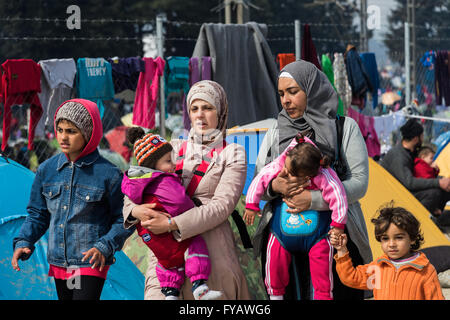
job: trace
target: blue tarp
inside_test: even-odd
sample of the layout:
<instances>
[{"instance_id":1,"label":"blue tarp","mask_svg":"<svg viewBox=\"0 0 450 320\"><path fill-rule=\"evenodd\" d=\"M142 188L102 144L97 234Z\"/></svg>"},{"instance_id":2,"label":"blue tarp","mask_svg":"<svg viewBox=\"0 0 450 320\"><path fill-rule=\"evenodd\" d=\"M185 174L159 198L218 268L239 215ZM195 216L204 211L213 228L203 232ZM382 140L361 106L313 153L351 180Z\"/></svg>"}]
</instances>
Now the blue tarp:
<instances>
[{"instance_id":1,"label":"blue tarp","mask_svg":"<svg viewBox=\"0 0 450 320\"><path fill-rule=\"evenodd\" d=\"M256 161L259 151L262 142L266 133L265 131L260 131L256 130L252 131L249 131L233 133L227 135L226 139L227 143L234 143L242 145L245 148L247 160L247 173L246 180L243 192L243 195L246 195L249 187L253 179L254 175Z\"/></svg>"},{"instance_id":2,"label":"blue tarp","mask_svg":"<svg viewBox=\"0 0 450 320\"><path fill-rule=\"evenodd\" d=\"M437 147L436 153L434 157L434 159L437 159L440 153L447 145L450 141L450 131L448 131L438 136L438 137L434 142L434 143Z\"/></svg>"},{"instance_id":3,"label":"blue tarp","mask_svg":"<svg viewBox=\"0 0 450 320\"><path fill-rule=\"evenodd\" d=\"M48 237L47 233L35 244L36 248L31 257L25 261L18 261L21 271L17 272L11 267L11 259L13 254L12 243L13 239L17 234L27 215L26 209L32 184L34 177L34 173L14 161L0 158L0 293L0 300L53 300L57 298L53 279L47 276L49 267L46 257L48 242ZM104 300L142 300L144 296L144 276L126 255L122 251L115 254L116 261L110 268L101 297Z\"/></svg>"}]
</instances>

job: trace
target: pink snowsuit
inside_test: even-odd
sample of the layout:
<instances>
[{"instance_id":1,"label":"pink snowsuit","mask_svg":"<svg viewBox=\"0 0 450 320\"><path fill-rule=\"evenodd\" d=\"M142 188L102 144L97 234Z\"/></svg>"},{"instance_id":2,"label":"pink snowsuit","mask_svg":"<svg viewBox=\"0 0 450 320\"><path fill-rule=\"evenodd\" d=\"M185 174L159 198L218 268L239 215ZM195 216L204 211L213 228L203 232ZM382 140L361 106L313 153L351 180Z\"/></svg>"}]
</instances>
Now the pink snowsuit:
<instances>
[{"instance_id":1,"label":"pink snowsuit","mask_svg":"<svg viewBox=\"0 0 450 320\"><path fill-rule=\"evenodd\" d=\"M311 186L306 189L313 190L321 190L324 200L328 203L331 210L331 226L344 229L347 219L347 212L348 206L346 194L342 183L333 169L320 167L318 174L311 179ZM320 240L314 243L310 248L306 248L309 252L311 276L312 284L314 288L314 300L328 300L332 299L332 263L333 249L326 235L319 235ZM283 295L289 282L289 268L291 261L291 254L280 242L275 233L271 232L268 243L265 269L266 275L265 284L270 295ZM265 166L253 180L248 190L246 197L246 208L256 211L260 211L259 204L262 196L272 180L278 175L283 168L288 151L292 149L297 143L294 138L284 152L276 159ZM314 144L311 140L305 137L306 143Z\"/></svg>"},{"instance_id":2,"label":"pink snowsuit","mask_svg":"<svg viewBox=\"0 0 450 320\"><path fill-rule=\"evenodd\" d=\"M171 234L167 233L156 235L142 227L139 222L137 226L137 230L143 241L153 252L158 259L158 263L156 267L156 272L161 288L168 287L180 289L185 280L185 274L193 282L197 280L207 280L209 276L211 268L208 250L205 241L200 235L180 242L176 241ZM176 174L162 172L141 167L131 167L130 169L142 168L146 173L144 175L129 177L128 172L124 175L122 183L122 192L128 196L132 201L138 204L150 202L158 204L158 209L166 212L174 217L194 207L194 204L187 194L179 178Z\"/></svg>"}]
</instances>

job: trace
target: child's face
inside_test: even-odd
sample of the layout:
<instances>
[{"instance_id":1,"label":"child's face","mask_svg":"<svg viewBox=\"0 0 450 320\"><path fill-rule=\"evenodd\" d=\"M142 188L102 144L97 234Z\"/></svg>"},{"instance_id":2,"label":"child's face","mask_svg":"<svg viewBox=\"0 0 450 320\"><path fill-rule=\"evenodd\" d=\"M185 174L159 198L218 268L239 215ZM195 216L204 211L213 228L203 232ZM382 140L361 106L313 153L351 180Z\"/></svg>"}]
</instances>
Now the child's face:
<instances>
[{"instance_id":1,"label":"child's face","mask_svg":"<svg viewBox=\"0 0 450 320\"><path fill-rule=\"evenodd\" d=\"M297 174L293 174L291 167L291 158L288 156L287 155L284 166L282 170L284 176L288 177L288 179L297 179L302 184L307 182L310 178L309 176L305 175L300 172L297 172Z\"/></svg>"},{"instance_id":2,"label":"child's face","mask_svg":"<svg viewBox=\"0 0 450 320\"><path fill-rule=\"evenodd\" d=\"M65 120L59 120L56 130L57 134L56 138L61 148L62 152L66 154L70 161L74 161L82 152L86 144L86 142L81 132L72 122Z\"/></svg>"},{"instance_id":3,"label":"child's face","mask_svg":"<svg viewBox=\"0 0 450 320\"><path fill-rule=\"evenodd\" d=\"M431 165L433 162L434 153L431 152L422 157L422 161L423 159L427 164Z\"/></svg>"},{"instance_id":4,"label":"child's face","mask_svg":"<svg viewBox=\"0 0 450 320\"><path fill-rule=\"evenodd\" d=\"M174 173L175 171L176 166L175 165L172 161L171 154L171 152L168 152L163 156L156 162L155 169L161 171L169 173Z\"/></svg>"},{"instance_id":5,"label":"child's face","mask_svg":"<svg viewBox=\"0 0 450 320\"><path fill-rule=\"evenodd\" d=\"M409 235L405 230L398 228L395 224L391 223L389 227L386 231L380 238L382 249L385 254L391 259L400 259L409 257L411 254L411 248L412 242Z\"/></svg>"}]
</instances>

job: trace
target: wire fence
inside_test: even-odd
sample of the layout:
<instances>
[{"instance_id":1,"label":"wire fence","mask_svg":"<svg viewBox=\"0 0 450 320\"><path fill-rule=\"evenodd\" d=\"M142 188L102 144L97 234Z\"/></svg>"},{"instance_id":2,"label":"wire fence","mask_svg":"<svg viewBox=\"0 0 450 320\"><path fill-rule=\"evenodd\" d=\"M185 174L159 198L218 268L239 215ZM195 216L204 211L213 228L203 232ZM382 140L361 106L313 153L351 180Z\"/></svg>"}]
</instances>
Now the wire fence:
<instances>
[{"instance_id":1,"label":"wire fence","mask_svg":"<svg viewBox=\"0 0 450 320\"><path fill-rule=\"evenodd\" d=\"M38 165L59 151L59 147L55 140L52 119L45 121L45 114L36 129L35 144L34 150L27 150L27 139L29 131L30 105L18 103L13 105L10 111L12 120L8 146L3 153L10 158L35 171ZM125 141L124 128L131 123L135 94L135 83L121 83L122 79L113 78L115 88L129 88L125 90L116 90L113 99L104 100L105 112L102 119L104 134L100 147L104 155L110 157L122 170L126 170L132 160L131 150ZM450 130L448 107L436 105L435 69L425 63L423 57L426 52L416 52L416 87L414 91L418 103L408 110L409 115L429 117L421 119L426 128L426 140L432 142L441 134ZM382 54L376 54L379 75L378 104L375 108L369 108L367 115L378 116L399 110L406 106L405 97L405 55L404 51L388 53L376 50ZM284 42L295 52L294 37L294 23L268 24L269 32L267 39L275 58L277 53L276 42ZM95 55L95 41L137 41L137 37L87 37L83 38L69 37L15 37L1 36L0 41L42 41L42 46L48 41L93 41L92 55ZM168 130L168 137L175 128L182 127L182 92L165 97L167 104L167 113L166 126ZM165 21L166 25L179 28L190 27L192 33L188 36L181 36L165 34L165 41L180 42L187 42L193 49L202 23L182 21ZM323 43L341 44L341 48L350 43L359 46L359 39L339 39L316 37L311 38L316 46L318 55L334 52L322 52ZM110 19L98 19L90 23L154 23L154 20L137 21L133 19L118 20ZM399 100L391 104L382 103L383 93L393 91L399 95ZM419 39L429 44L429 50L440 49L441 38ZM369 52L373 48L385 48L382 38L378 38L369 42ZM278 37L271 37L271 30L286 28L286 36ZM319 28L333 28L338 25L322 23L309 23L309 25ZM55 19L39 19L40 22L55 22ZM3 130L3 122L4 112L0 114L0 124ZM14 18L7 17L0 20L6 22ZM443 120L429 120L430 116ZM70 97L77 96L74 89ZM136 55L141 52L141 48L137 48ZM159 132L159 128L155 128L154 132ZM172 55L166 52L165 56ZM158 124L158 113L156 116Z\"/></svg>"}]
</instances>

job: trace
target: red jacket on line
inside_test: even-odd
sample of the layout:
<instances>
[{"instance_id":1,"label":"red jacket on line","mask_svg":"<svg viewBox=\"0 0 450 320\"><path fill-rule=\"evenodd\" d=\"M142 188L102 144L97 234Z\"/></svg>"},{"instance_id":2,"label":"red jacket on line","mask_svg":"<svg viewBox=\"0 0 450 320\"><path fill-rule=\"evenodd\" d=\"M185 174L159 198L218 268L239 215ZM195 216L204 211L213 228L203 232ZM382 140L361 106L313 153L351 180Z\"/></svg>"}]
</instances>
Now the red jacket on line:
<instances>
[{"instance_id":1,"label":"red jacket on line","mask_svg":"<svg viewBox=\"0 0 450 320\"><path fill-rule=\"evenodd\" d=\"M30 104L30 117L28 139L28 150L33 149L33 144L35 128L41 117L43 112L42 106L37 93L41 91L40 81L41 73L41 67L31 59L8 59L1 65L2 69L2 75L0 89L0 102L4 104L3 123L2 152L7 146L10 133L11 123L11 109L12 105Z\"/></svg>"}]
</instances>

